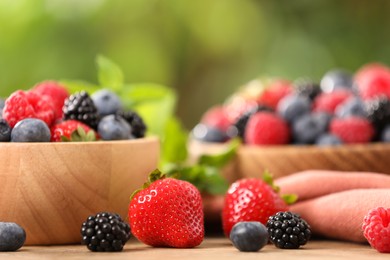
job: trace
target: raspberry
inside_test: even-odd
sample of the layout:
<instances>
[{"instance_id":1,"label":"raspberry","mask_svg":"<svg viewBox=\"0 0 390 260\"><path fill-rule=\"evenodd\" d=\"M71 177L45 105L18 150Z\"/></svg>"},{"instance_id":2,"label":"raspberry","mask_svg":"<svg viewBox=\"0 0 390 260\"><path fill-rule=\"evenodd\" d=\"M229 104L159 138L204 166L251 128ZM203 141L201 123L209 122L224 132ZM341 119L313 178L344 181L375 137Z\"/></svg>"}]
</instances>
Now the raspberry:
<instances>
[{"instance_id":1,"label":"raspberry","mask_svg":"<svg viewBox=\"0 0 390 260\"><path fill-rule=\"evenodd\" d=\"M3 117L9 124L12 128L20 121L27 118L35 118L43 120L50 128L55 118L55 114L52 101L46 96L41 96L35 93L30 91L26 92L21 90L19 90L10 95L6 100L3 112Z\"/></svg>"},{"instance_id":2,"label":"raspberry","mask_svg":"<svg viewBox=\"0 0 390 260\"><path fill-rule=\"evenodd\" d=\"M314 102L314 106L313 110L316 112L325 112L333 114L338 106L344 102L353 95L352 94L351 92L347 90L336 90L330 93L322 93L315 98Z\"/></svg>"},{"instance_id":3,"label":"raspberry","mask_svg":"<svg viewBox=\"0 0 390 260\"><path fill-rule=\"evenodd\" d=\"M251 117L248 122L245 135L245 139L246 143L250 144L267 145L272 145L285 144L289 142L290 136L290 131L288 126L286 122L281 118L275 114L270 112L258 112Z\"/></svg>"},{"instance_id":4,"label":"raspberry","mask_svg":"<svg viewBox=\"0 0 390 260\"><path fill-rule=\"evenodd\" d=\"M56 119L61 119L63 114L62 110L65 100L69 95L69 94L66 88L55 81L45 81L36 85L32 90L34 92L38 94L48 96L52 100L55 111L55 115Z\"/></svg>"},{"instance_id":5,"label":"raspberry","mask_svg":"<svg viewBox=\"0 0 390 260\"><path fill-rule=\"evenodd\" d=\"M222 131L226 131L231 124L231 123L228 117L225 109L221 106L215 106L211 108L202 116L201 123L205 124L205 125L213 127L218 129Z\"/></svg>"},{"instance_id":6,"label":"raspberry","mask_svg":"<svg viewBox=\"0 0 390 260\"><path fill-rule=\"evenodd\" d=\"M356 73L355 80L360 94L362 98L366 100L374 98L379 96L384 95L390 98L390 69L384 65L377 63L369 64L363 67Z\"/></svg>"},{"instance_id":7,"label":"raspberry","mask_svg":"<svg viewBox=\"0 0 390 260\"><path fill-rule=\"evenodd\" d=\"M273 112L273 109L266 106L260 105L258 105L250 109L238 118L238 119L234 124L237 130L237 135L243 139L244 139L245 132L247 124L251 116L258 112L265 111Z\"/></svg>"},{"instance_id":8,"label":"raspberry","mask_svg":"<svg viewBox=\"0 0 390 260\"><path fill-rule=\"evenodd\" d=\"M277 80L272 83L268 87L260 96L258 100L259 104L261 104L269 107L275 110L280 100L284 97L288 95L293 92L293 88L290 82L285 80Z\"/></svg>"},{"instance_id":9,"label":"raspberry","mask_svg":"<svg viewBox=\"0 0 390 260\"><path fill-rule=\"evenodd\" d=\"M377 207L379 208L371 209L364 218L362 227L363 233L365 237L373 248L377 250L382 253L390 253L390 208L386 209L382 207Z\"/></svg>"},{"instance_id":10,"label":"raspberry","mask_svg":"<svg viewBox=\"0 0 390 260\"><path fill-rule=\"evenodd\" d=\"M371 123L366 119L359 117L352 116L347 118L335 118L331 121L330 126L330 133L331 133L337 136L345 143L365 143L370 142L374 135L374 129Z\"/></svg>"}]
</instances>

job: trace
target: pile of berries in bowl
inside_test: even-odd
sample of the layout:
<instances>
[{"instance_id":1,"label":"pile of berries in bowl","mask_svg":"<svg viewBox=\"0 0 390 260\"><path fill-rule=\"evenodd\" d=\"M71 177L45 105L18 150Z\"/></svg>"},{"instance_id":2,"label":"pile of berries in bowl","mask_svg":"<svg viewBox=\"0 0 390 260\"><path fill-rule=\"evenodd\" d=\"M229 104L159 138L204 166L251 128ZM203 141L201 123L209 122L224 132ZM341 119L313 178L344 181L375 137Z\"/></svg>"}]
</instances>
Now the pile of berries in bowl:
<instances>
[{"instance_id":1,"label":"pile of berries in bowl","mask_svg":"<svg viewBox=\"0 0 390 260\"><path fill-rule=\"evenodd\" d=\"M146 126L138 114L123 107L118 96L106 89L96 91L90 95L84 91L69 95L67 89L56 82L46 81L27 91L17 90L5 100L0 119L0 169L0 177L2 185L0 192L0 207L7 210L0 211L0 222L14 222L23 227L27 235L26 244L44 245L80 243L80 226L88 216L108 210L124 216L127 212L130 195L143 184L146 176L158 166L160 149L158 137L145 137Z\"/></svg>"},{"instance_id":2,"label":"pile of berries in bowl","mask_svg":"<svg viewBox=\"0 0 390 260\"><path fill-rule=\"evenodd\" d=\"M195 154L201 153L216 147L232 138L241 138L244 145L239 152L246 153L243 164L248 164L249 158L255 153L256 160L262 157L266 162L262 163L260 168L270 169L274 173L283 175L297 171L313 168L343 170L372 170L370 161L365 164L358 160L363 158L365 162L371 160L365 156L366 151L381 164L377 171L390 173L390 169L380 161L383 154L382 149L389 149L383 142L390 142L390 68L382 64L372 63L362 67L354 74L338 69L332 70L325 74L319 84L306 78L302 78L292 82L283 79L263 80L253 80L229 97L224 104L212 107L203 116L199 124L195 126L192 132L193 139L196 144L192 145ZM274 171L274 161L285 164ZM299 164L298 166L289 168L290 164ZM283 161L283 156L287 154L289 158ZM326 158L321 158L324 153Z\"/></svg>"}]
</instances>

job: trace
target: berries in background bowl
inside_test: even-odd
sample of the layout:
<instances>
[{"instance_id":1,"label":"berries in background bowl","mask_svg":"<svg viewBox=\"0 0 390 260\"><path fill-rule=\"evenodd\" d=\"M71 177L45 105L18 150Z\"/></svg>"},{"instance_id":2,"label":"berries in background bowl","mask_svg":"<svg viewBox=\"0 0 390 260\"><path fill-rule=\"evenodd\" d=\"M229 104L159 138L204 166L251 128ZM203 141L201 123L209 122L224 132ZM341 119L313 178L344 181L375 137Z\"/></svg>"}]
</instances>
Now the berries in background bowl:
<instances>
[{"instance_id":1,"label":"berries in background bowl","mask_svg":"<svg viewBox=\"0 0 390 260\"><path fill-rule=\"evenodd\" d=\"M269 237L268 238L268 233L267 229L262 223L254 221L250 221L246 222L239 222L234 225L230 233L230 239L235 247L240 251L247 252L254 252L258 251L266 245L267 245Z\"/></svg>"},{"instance_id":2,"label":"berries in background bowl","mask_svg":"<svg viewBox=\"0 0 390 260\"><path fill-rule=\"evenodd\" d=\"M374 209L370 210L364 218L362 227L363 233L365 237L372 247L382 253L390 253L390 208L379 207Z\"/></svg>"}]
</instances>

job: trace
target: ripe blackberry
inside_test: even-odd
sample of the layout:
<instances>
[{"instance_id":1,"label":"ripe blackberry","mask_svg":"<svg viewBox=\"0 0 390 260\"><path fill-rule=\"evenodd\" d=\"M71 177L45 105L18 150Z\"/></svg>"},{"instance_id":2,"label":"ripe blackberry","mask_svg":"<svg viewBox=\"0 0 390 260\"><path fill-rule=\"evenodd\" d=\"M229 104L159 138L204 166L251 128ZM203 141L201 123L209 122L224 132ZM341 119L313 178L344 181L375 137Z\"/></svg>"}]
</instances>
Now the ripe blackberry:
<instances>
[{"instance_id":1,"label":"ripe blackberry","mask_svg":"<svg viewBox=\"0 0 390 260\"><path fill-rule=\"evenodd\" d=\"M86 245L90 251L99 252L115 252L122 251L123 247L130 237L130 228L128 224L124 222L118 214L113 213L109 213L103 212L104 213L99 213L94 216L89 216L86 221L82 225L81 230L82 240L82 244Z\"/></svg>"},{"instance_id":2,"label":"ripe blackberry","mask_svg":"<svg viewBox=\"0 0 390 260\"><path fill-rule=\"evenodd\" d=\"M72 95L67 99L65 101L63 109L64 115L64 120L77 120L87 125L96 130L99 121L99 117L96 106L95 106L93 101L90 97L88 93L83 91L76 93Z\"/></svg>"},{"instance_id":3,"label":"ripe blackberry","mask_svg":"<svg viewBox=\"0 0 390 260\"><path fill-rule=\"evenodd\" d=\"M307 97L311 100L314 100L317 95L321 93L321 90L319 84L313 82L313 81L303 78L305 79L299 79L295 82L294 83L295 88L298 95Z\"/></svg>"},{"instance_id":4,"label":"ripe blackberry","mask_svg":"<svg viewBox=\"0 0 390 260\"><path fill-rule=\"evenodd\" d=\"M311 231L310 227L305 220L303 220L299 215L286 211L288 212L279 212L269 218L266 225L267 227L271 242L277 247L283 249L296 249L303 245L305 245L311 236Z\"/></svg>"},{"instance_id":5,"label":"ripe blackberry","mask_svg":"<svg viewBox=\"0 0 390 260\"><path fill-rule=\"evenodd\" d=\"M130 125L132 129L132 135L137 138L141 138L145 136L145 131L146 133L147 128L143 120L136 112L129 110L127 111L118 111L117 114L123 117Z\"/></svg>"},{"instance_id":6,"label":"ripe blackberry","mask_svg":"<svg viewBox=\"0 0 390 260\"><path fill-rule=\"evenodd\" d=\"M390 101L387 97L381 96L383 97L376 98L372 100L367 102L366 105L367 116L374 126L376 130L377 134L381 132L384 127L390 122Z\"/></svg>"},{"instance_id":7,"label":"ripe blackberry","mask_svg":"<svg viewBox=\"0 0 390 260\"><path fill-rule=\"evenodd\" d=\"M262 111L267 111L271 112L274 110L273 109L267 106L263 105L258 105L250 109L246 112L240 117L238 119L233 125L237 130L237 136L241 137L243 140L245 135L245 130L250 117L256 113Z\"/></svg>"}]
</instances>

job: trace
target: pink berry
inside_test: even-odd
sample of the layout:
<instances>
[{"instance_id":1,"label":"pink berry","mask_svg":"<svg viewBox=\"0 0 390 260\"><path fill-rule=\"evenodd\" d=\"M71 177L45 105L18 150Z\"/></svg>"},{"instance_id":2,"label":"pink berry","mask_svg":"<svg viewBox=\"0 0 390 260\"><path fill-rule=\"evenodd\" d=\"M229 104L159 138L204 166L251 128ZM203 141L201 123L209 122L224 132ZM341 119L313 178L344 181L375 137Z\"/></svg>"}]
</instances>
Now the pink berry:
<instances>
[{"instance_id":1,"label":"pink berry","mask_svg":"<svg viewBox=\"0 0 390 260\"><path fill-rule=\"evenodd\" d=\"M369 211L367 215L364 218L362 227L363 231L365 237L372 247L382 253L390 253L390 208L386 209L382 207L378 207Z\"/></svg>"}]
</instances>

